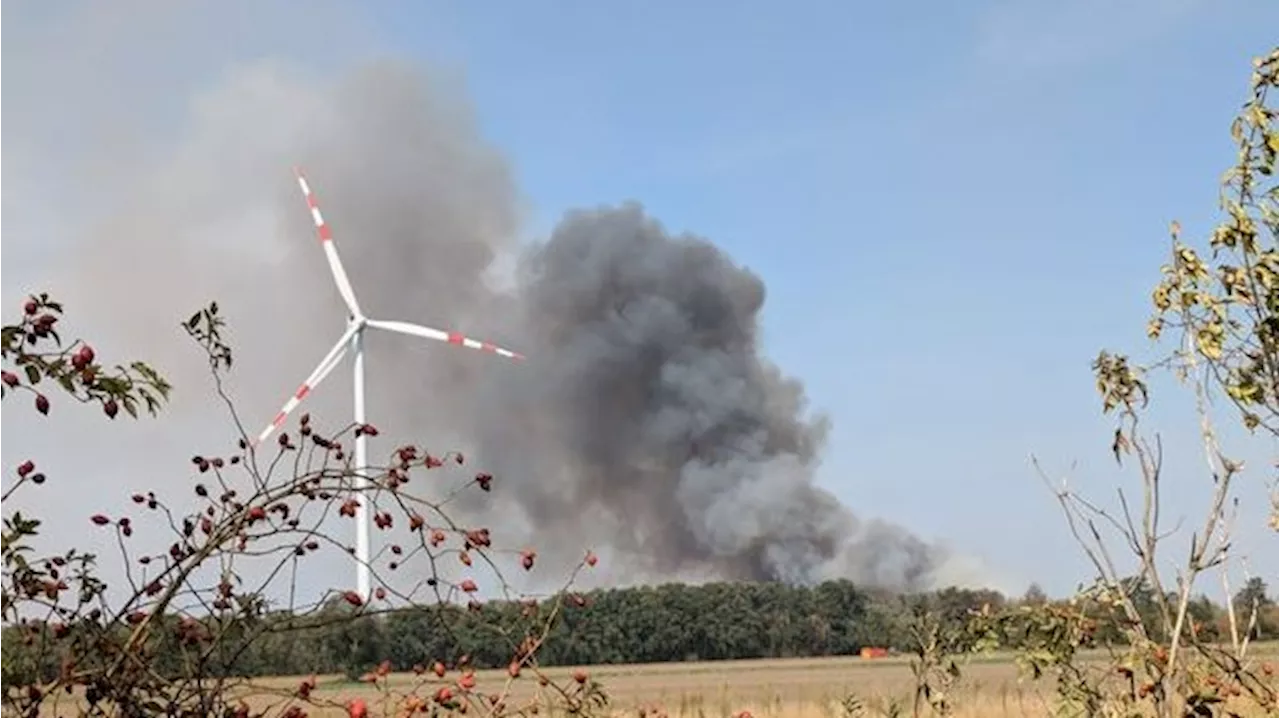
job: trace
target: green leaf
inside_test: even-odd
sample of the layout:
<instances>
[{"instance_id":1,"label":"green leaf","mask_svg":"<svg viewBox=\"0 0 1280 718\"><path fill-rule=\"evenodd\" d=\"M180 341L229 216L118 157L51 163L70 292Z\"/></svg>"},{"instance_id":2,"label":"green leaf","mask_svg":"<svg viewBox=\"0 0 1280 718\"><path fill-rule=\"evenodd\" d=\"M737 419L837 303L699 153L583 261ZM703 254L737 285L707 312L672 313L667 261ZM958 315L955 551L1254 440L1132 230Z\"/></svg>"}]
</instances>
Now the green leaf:
<instances>
[{"instance_id":1,"label":"green leaf","mask_svg":"<svg viewBox=\"0 0 1280 718\"><path fill-rule=\"evenodd\" d=\"M41 378L40 370L35 365L28 364L25 368L25 372L30 384L38 384Z\"/></svg>"}]
</instances>

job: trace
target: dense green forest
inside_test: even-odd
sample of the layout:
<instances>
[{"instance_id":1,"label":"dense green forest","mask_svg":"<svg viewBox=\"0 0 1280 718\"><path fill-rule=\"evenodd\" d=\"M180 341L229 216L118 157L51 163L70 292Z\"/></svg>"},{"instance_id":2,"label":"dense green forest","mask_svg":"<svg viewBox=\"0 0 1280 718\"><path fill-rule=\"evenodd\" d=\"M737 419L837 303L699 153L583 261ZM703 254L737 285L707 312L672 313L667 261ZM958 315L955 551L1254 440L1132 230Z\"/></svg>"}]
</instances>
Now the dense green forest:
<instances>
[{"instance_id":1,"label":"dense green forest","mask_svg":"<svg viewBox=\"0 0 1280 718\"><path fill-rule=\"evenodd\" d=\"M956 622L985 605L998 609L1011 602L997 591L950 589L924 595L902 595L861 589L847 581L829 581L810 587L771 583L710 583L699 585L676 584L596 591L585 594L585 606L566 601L538 656L543 664L601 664L846 655L856 654L864 645L910 650L912 617L923 610ZM450 605L398 611L381 618L342 624L324 635L326 665L309 668L361 670L386 657L402 670L429 659L469 655L478 666L503 666L509 661L513 644L500 639L505 635L523 637L525 625L541 623L552 606L544 603L536 616L526 616L521 604L489 603L476 612ZM1275 604L1266 598L1266 585L1257 580L1236 599L1242 609L1256 594L1267 609L1258 637L1276 636ZM1212 632L1224 628L1225 611L1205 597L1195 603L1194 618ZM248 660L243 669L281 674L284 664L264 647L261 661ZM1155 624L1153 600L1139 602L1152 612L1150 623ZM1029 601L1042 600L1034 590Z\"/></svg>"},{"instance_id":2,"label":"dense green forest","mask_svg":"<svg viewBox=\"0 0 1280 718\"><path fill-rule=\"evenodd\" d=\"M493 602L469 608L452 604L417 607L352 618L350 608L339 598L305 617L267 611L254 620L234 624L238 635L219 643L216 654L187 651L181 639L184 630L176 618L169 622L175 630L159 632L153 655L157 670L183 672L196 666L213 674L278 675L344 672L355 676L388 659L395 670L407 670L439 660L451 663L466 655L474 666L505 667L520 642L550 624L538 658L543 665L625 663L852 655L865 646L911 651L913 618L926 612L959 625L973 610L1002 610L1049 601L1036 587L1014 600L990 590L948 589L927 594L905 595L860 588L847 581L829 581L811 587L772 583L675 584L592 591L571 599L532 604ZM1260 608L1254 636L1262 640L1277 637L1276 605L1262 580L1254 578L1234 598L1243 622L1254 604ZM30 658L45 632L34 626L7 628L3 641L6 674L34 669ZM1202 596L1191 603L1190 615L1202 637L1226 633L1228 617L1225 607ZM1154 631L1159 623L1150 590L1137 581L1130 588ZM1094 639L1098 644L1120 641L1121 630L1102 621ZM82 626L65 630L94 630L93 626ZM216 619L205 622L217 631Z\"/></svg>"}]
</instances>

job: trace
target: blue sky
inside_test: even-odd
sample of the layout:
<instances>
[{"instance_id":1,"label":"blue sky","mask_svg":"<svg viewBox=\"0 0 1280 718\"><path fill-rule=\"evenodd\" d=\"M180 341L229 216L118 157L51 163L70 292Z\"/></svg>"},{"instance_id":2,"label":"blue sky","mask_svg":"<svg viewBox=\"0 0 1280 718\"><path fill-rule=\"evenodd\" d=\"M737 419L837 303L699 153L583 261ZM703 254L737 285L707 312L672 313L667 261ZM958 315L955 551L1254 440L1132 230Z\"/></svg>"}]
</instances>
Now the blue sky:
<instances>
[{"instance_id":1,"label":"blue sky","mask_svg":"<svg viewBox=\"0 0 1280 718\"><path fill-rule=\"evenodd\" d=\"M1088 365L1100 347L1149 352L1142 334L1149 293L1166 250L1166 223L1177 217L1191 233L1202 233L1213 223L1217 178L1233 158L1227 127L1247 88L1248 61L1275 43L1276 5L1262 2L961 2L864 4L812 1L716 3L645 2L510 4L498 15L487 6L460 2L407 16L398 4L375 21L402 50L460 69L487 135L509 153L533 212L530 233L545 231L566 208L637 198L671 229L708 236L767 280L765 323L769 355L806 383L815 407L832 415L835 426L822 473L824 483L859 511L887 516L981 555L1016 582L1036 578L1055 591L1069 590L1085 570L1028 458L1033 452L1082 485L1105 493L1120 478L1106 450L1111 421L1101 417ZM1169 497L1175 515L1194 511L1203 485L1188 406L1165 394L1153 413L1173 441ZM1257 525L1242 535L1257 567L1276 567L1275 535ZM1244 494L1250 502L1265 503L1265 489L1255 482ZM1239 444L1265 467L1266 447Z\"/></svg>"}]
</instances>

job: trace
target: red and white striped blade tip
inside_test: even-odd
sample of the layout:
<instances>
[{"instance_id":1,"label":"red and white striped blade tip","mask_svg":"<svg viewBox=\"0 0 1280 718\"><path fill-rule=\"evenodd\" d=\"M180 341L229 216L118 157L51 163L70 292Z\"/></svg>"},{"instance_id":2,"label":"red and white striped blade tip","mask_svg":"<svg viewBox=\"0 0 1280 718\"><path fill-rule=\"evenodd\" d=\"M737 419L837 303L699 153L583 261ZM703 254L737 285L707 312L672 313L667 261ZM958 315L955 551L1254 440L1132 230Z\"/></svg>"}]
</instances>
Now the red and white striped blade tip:
<instances>
[{"instance_id":1,"label":"red and white striped blade tip","mask_svg":"<svg viewBox=\"0 0 1280 718\"><path fill-rule=\"evenodd\" d=\"M273 433L279 430L284 424L291 413L311 391L312 387L304 383L295 392L266 428L260 434L254 443L259 444L264 441Z\"/></svg>"},{"instance_id":2,"label":"red and white striped blade tip","mask_svg":"<svg viewBox=\"0 0 1280 718\"><path fill-rule=\"evenodd\" d=\"M282 426L292 411L302 402L305 397L327 377L345 356L348 344L356 330L354 327L349 327L332 347L284 405L269 425L262 431L254 442L255 446L263 441Z\"/></svg>"},{"instance_id":3,"label":"red and white striped blade tip","mask_svg":"<svg viewBox=\"0 0 1280 718\"><path fill-rule=\"evenodd\" d=\"M524 355L489 342L468 337L458 332L446 331L401 321L375 320L369 320L368 324L372 327L426 338L496 355L513 360L522 361L526 359Z\"/></svg>"},{"instance_id":4,"label":"red and white striped blade tip","mask_svg":"<svg viewBox=\"0 0 1280 718\"><path fill-rule=\"evenodd\" d=\"M318 238L322 245L339 293L353 316L360 316L361 314L352 286L334 244L332 232L322 214L317 200L300 168L294 167L294 173L313 220Z\"/></svg>"}]
</instances>

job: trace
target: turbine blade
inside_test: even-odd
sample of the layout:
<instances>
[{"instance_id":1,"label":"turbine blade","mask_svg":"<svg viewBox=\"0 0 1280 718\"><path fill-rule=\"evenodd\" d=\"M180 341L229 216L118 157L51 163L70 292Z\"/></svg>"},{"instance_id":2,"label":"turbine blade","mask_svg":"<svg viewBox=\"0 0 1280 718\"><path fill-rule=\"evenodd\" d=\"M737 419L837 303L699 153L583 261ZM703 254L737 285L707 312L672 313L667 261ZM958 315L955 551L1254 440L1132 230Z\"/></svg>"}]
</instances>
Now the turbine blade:
<instances>
[{"instance_id":1,"label":"turbine blade","mask_svg":"<svg viewBox=\"0 0 1280 718\"><path fill-rule=\"evenodd\" d=\"M320 383L337 365L344 356L352 337L356 330L354 326L347 330L285 404L273 420L260 434L254 442L255 446L266 440L269 436L283 425L289 415L311 391L315 389Z\"/></svg>"},{"instance_id":2,"label":"turbine blade","mask_svg":"<svg viewBox=\"0 0 1280 718\"><path fill-rule=\"evenodd\" d=\"M495 345L491 343L470 338L458 333L445 331L400 321L374 320L368 320L368 326L389 331L417 336L498 355L512 360L525 360L524 355Z\"/></svg>"},{"instance_id":3,"label":"turbine blade","mask_svg":"<svg viewBox=\"0 0 1280 718\"><path fill-rule=\"evenodd\" d=\"M295 168L294 172L310 211L323 249L339 292L353 318L362 316L354 292L336 249L331 230L321 214L317 200L300 168Z\"/></svg>"}]
</instances>

